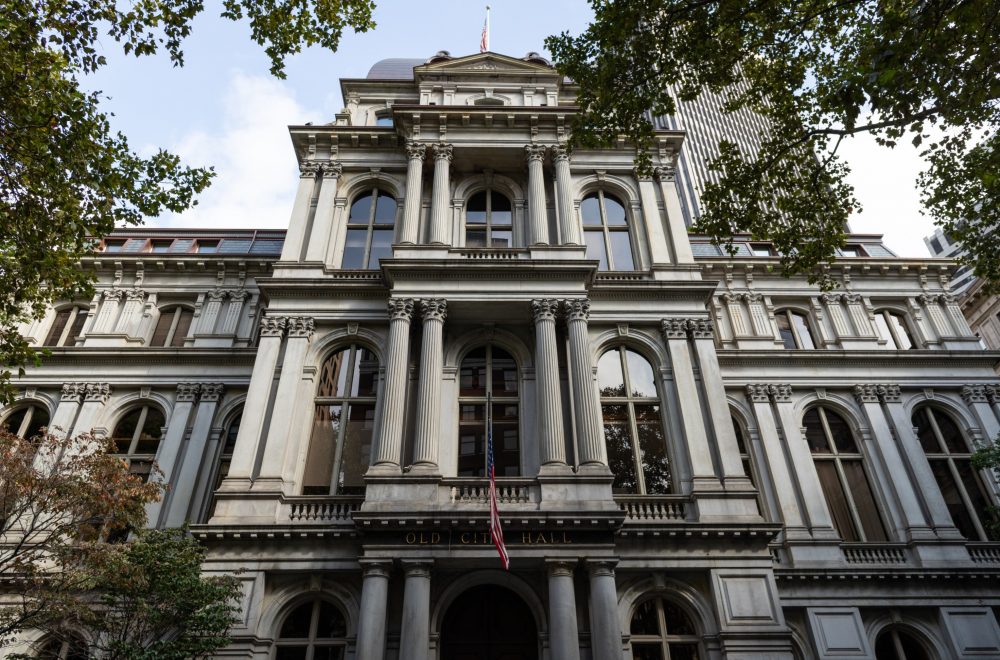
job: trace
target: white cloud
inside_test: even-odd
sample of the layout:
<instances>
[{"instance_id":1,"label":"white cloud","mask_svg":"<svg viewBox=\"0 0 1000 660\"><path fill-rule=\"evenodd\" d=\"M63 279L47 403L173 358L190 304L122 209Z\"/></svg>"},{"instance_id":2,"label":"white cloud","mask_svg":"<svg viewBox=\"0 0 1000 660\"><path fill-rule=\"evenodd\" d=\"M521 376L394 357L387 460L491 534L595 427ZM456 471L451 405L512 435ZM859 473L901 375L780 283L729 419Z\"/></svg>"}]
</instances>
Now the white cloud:
<instances>
[{"instance_id":1,"label":"white cloud","mask_svg":"<svg viewBox=\"0 0 1000 660\"><path fill-rule=\"evenodd\" d=\"M295 157L287 131L288 123L319 122L320 114L300 105L287 85L274 79L234 72L223 96L223 115L218 132L193 131L185 135L173 149L189 165L215 165L216 176L211 185L200 197L198 205L184 213L165 216L150 222L152 226L196 228L210 227L229 228L286 228L298 180Z\"/></svg>"}]
</instances>

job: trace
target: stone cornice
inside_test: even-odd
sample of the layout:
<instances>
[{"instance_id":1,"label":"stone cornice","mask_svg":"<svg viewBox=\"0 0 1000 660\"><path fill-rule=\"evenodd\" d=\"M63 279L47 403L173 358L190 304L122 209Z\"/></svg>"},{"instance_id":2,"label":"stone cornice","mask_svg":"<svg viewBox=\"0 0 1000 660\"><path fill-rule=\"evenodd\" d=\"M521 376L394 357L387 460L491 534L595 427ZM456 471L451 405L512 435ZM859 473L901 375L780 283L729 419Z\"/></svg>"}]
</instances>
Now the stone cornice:
<instances>
[{"instance_id":1,"label":"stone cornice","mask_svg":"<svg viewBox=\"0 0 1000 660\"><path fill-rule=\"evenodd\" d=\"M829 367L836 364L839 369L853 366L859 368L897 368L904 365L912 366L953 367L958 364L965 368L979 367L992 370L1000 360L1000 352L975 350L969 351L925 350L897 351L875 350L825 350L805 351L717 349L721 367L773 367L777 365L784 367Z\"/></svg>"}]
</instances>

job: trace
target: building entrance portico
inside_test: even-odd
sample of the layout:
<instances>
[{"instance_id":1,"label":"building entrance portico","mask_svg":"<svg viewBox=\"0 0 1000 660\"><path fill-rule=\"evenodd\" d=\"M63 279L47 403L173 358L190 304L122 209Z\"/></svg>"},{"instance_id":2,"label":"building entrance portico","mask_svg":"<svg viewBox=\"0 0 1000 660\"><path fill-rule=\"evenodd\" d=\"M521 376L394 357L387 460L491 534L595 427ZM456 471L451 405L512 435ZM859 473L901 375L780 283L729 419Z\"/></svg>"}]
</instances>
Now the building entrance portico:
<instances>
[{"instance_id":1,"label":"building entrance portico","mask_svg":"<svg viewBox=\"0 0 1000 660\"><path fill-rule=\"evenodd\" d=\"M511 590L495 584L482 584L468 589L452 602L444 616L440 638L440 660L537 660L539 656L539 637L532 613L525 602Z\"/></svg>"}]
</instances>

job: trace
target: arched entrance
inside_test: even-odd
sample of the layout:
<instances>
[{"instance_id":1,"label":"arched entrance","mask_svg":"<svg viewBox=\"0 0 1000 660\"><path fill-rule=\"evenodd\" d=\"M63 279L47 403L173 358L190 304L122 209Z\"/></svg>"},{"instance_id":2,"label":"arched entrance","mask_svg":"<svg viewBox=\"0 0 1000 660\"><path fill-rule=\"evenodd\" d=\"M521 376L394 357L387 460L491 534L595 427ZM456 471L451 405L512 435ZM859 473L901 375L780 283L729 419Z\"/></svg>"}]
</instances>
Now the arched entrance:
<instances>
[{"instance_id":1,"label":"arched entrance","mask_svg":"<svg viewBox=\"0 0 1000 660\"><path fill-rule=\"evenodd\" d=\"M441 633L441 647L440 660L538 660L538 640L536 624L529 608L519 596L509 589L497 585L487 584L470 588L459 596L450 606L444 616Z\"/></svg>"}]
</instances>

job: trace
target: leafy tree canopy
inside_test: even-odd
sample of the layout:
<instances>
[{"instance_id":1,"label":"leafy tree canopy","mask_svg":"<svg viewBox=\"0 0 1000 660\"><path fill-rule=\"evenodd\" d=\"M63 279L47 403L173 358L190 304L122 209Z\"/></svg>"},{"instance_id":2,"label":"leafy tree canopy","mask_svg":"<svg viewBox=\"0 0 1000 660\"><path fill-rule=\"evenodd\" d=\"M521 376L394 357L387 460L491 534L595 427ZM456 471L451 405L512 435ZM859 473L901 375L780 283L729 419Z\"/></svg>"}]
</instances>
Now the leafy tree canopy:
<instances>
[{"instance_id":1,"label":"leafy tree canopy","mask_svg":"<svg viewBox=\"0 0 1000 660\"><path fill-rule=\"evenodd\" d=\"M11 399L10 372L40 358L19 335L18 324L43 315L47 305L59 299L83 299L90 295L91 277L74 265L90 247L90 237L106 235L116 226L132 225L165 211L180 212L195 203L195 196L209 185L213 170L185 167L175 155L162 151L145 158L133 152L125 136L113 130L100 105L100 94L82 91L79 78L106 65L103 46L118 44L126 53L142 56L164 50L176 66L183 63L182 41L190 32L193 19L204 9L202 0L143 0L126 4L99 0L0 0L0 292L0 403ZM346 26L362 32L372 28L373 0L314 0L309 2L273 0L223 0L223 18L248 21L252 39L266 49L274 76L283 77L284 59L315 43L335 51Z\"/></svg>"},{"instance_id":2,"label":"leafy tree canopy","mask_svg":"<svg viewBox=\"0 0 1000 660\"><path fill-rule=\"evenodd\" d=\"M574 126L573 139L583 147L608 146L621 134L639 146L637 165L648 169L654 140L649 115L673 114L677 104L696 99L705 89L723 96L725 111L748 110L761 114L772 126L756 153L747 153L728 141L720 143L720 155L711 165L721 179L703 190L703 214L692 228L725 245L739 232L775 242L786 274L803 272L823 282L821 265L843 244L845 223L860 207L845 179L848 169L837 156L837 148L846 137L868 132L885 148L906 140L921 148L928 165L919 179L925 209L946 232L969 247L968 263L996 289L1000 284L1000 110L1000 4L995 0L807 0L791 3L774 0L592 0L595 20L580 37L562 33L545 41L560 70L579 84L581 113Z\"/></svg>"}]
</instances>

